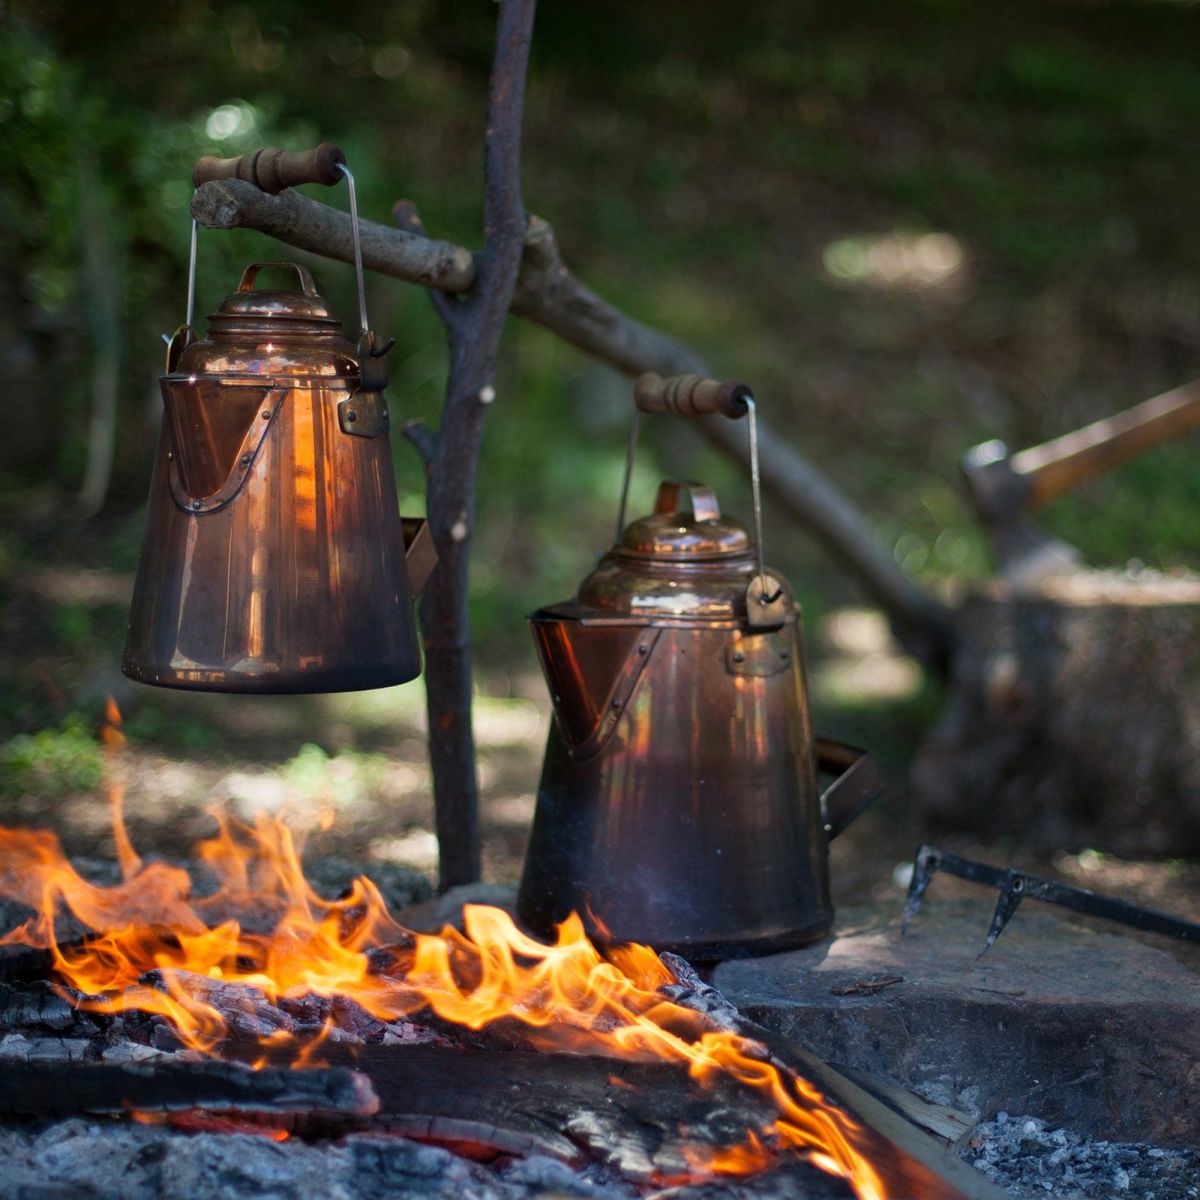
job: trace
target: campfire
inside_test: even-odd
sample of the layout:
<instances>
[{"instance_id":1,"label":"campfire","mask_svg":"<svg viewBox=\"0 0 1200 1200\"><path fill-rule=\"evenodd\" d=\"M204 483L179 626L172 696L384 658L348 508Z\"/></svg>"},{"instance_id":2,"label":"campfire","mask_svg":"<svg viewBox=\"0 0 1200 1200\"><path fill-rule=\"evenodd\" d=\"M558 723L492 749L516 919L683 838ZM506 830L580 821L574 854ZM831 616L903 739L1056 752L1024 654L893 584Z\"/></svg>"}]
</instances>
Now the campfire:
<instances>
[{"instance_id":1,"label":"campfire","mask_svg":"<svg viewBox=\"0 0 1200 1200\"><path fill-rule=\"evenodd\" d=\"M199 895L188 869L139 857L125 829L119 789L113 793L112 826L122 881L103 887L80 877L50 830L0 829L0 895L32 908L34 915L0 939L0 944L45 952L55 990L79 1012L110 1015L135 1013L158 1017L191 1055L224 1058L232 1046L261 1067L286 1061L296 1072L322 1066L330 1049L347 1039L347 1012L390 1025L420 1016L441 1030L517 1029L520 1043L539 1050L675 1064L704 1088L729 1080L768 1099L777 1116L763 1129L748 1129L738 1143L688 1156L694 1177L753 1173L794 1154L849 1182L859 1200L884 1200L886 1189L863 1149L863 1130L852 1116L826 1101L815 1086L769 1061L763 1047L663 993L681 982L652 948L630 944L601 951L588 938L578 915L563 922L550 945L529 937L499 908L467 906L462 933L449 926L436 935L412 933L394 920L374 883L360 876L340 899L324 899L305 879L298 840L282 820L265 815L248 824L216 811L217 834L196 846L195 857L216 885ZM269 1019L247 1019L272 1008L309 1018L272 1027ZM66 939L57 931L67 913L84 929L82 936ZM108 740L121 736L110 723Z\"/></svg>"}]
</instances>

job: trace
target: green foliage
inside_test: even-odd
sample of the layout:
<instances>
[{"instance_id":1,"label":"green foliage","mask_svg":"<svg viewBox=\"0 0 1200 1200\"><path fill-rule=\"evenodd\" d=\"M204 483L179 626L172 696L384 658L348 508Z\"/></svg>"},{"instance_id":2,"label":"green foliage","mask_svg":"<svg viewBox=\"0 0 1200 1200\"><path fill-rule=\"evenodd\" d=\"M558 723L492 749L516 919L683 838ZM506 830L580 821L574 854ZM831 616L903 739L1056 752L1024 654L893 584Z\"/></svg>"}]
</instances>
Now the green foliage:
<instances>
[{"instance_id":1,"label":"green foliage","mask_svg":"<svg viewBox=\"0 0 1200 1200\"><path fill-rule=\"evenodd\" d=\"M211 721L180 711L178 707L152 699L141 702L125 721L122 730L131 745L150 744L187 753L210 753L220 746L220 736Z\"/></svg>"},{"instance_id":2,"label":"green foliage","mask_svg":"<svg viewBox=\"0 0 1200 1200\"><path fill-rule=\"evenodd\" d=\"M385 755L343 750L332 756L315 743L305 743L294 757L279 769L289 792L317 802L329 804L338 809L349 809L366 803L377 791L392 765Z\"/></svg>"},{"instance_id":3,"label":"green foliage","mask_svg":"<svg viewBox=\"0 0 1200 1200\"><path fill-rule=\"evenodd\" d=\"M35 733L17 735L0 745L0 797L11 798L32 793L44 797L56 797L94 790L102 783L104 770L103 751L92 730L80 715L72 715L56 729L45 729Z\"/></svg>"},{"instance_id":4,"label":"green foliage","mask_svg":"<svg viewBox=\"0 0 1200 1200\"><path fill-rule=\"evenodd\" d=\"M527 208L551 220L575 272L618 306L696 347L720 372L752 379L773 425L849 494L897 560L932 587L988 570L982 537L955 484L961 452L988 436L1028 446L1200 373L1200 229L1192 212L1199 185L1200 78L1194 63L1195 14L1182 5L975 5L962 0L868 0L854 7L767 0L751 9L709 0L685 6L614 3L541 5L526 109L523 166ZM17 0L0 21L0 256L15 293L0 305L0 343L12 368L13 416L49 413L0 443L0 497L6 518L36 486L57 497L51 516L5 529L0 584L55 556L130 573L156 433L154 389L163 333L183 318L191 163L199 155L337 139L355 167L363 215L384 222L399 195L414 199L430 232L471 246L480 243L481 132L495 5L435 5L425 0L335 11L309 0L159 8ZM486 667L533 669L523 614L570 593L610 539L630 410L625 382L531 324L510 322L485 435L471 599L477 655ZM1197 563L1195 444L1180 442L1053 506L1044 518L1101 566L1136 556L1163 567ZM47 532L71 523L90 414L97 286L80 267L89 220L107 241L119 294L121 373L116 472L107 519L63 547ZM443 329L421 290L374 277L368 300L377 330L396 337L390 396L401 418L437 423L446 371ZM354 313L353 272L246 232L199 234L198 313L210 312L253 258L301 257L338 311ZM646 421L632 507L645 509L661 474L708 478L730 512L747 515L745 478L675 422ZM33 640L66 690L102 661L114 670L122 633L116 609L69 605L37 612ZM962 246L965 266L954 288L882 286L865 267L882 239L945 231ZM767 509L769 556L791 577L810 614L845 603L853 589L804 530ZM203 732L148 703L131 716L131 736L203 750ZM423 476L410 447L393 438L404 511L420 511ZM21 676L20 719L26 729L44 685ZM827 269L840 246L859 257L854 280ZM341 207L344 188L309 192Z\"/></svg>"}]
</instances>

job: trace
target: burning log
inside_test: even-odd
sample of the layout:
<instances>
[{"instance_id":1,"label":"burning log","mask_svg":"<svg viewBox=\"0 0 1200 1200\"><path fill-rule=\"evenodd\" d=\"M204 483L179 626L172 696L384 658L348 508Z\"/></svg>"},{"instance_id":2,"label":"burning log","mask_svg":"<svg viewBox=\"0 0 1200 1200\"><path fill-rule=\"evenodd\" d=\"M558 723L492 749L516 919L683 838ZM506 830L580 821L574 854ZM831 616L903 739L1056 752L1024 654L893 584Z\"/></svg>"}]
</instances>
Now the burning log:
<instances>
[{"instance_id":1,"label":"burning log","mask_svg":"<svg viewBox=\"0 0 1200 1200\"><path fill-rule=\"evenodd\" d=\"M358 879L345 897L325 901L307 884L288 830L266 818L251 828L224 819L219 835L196 850L222 882L217 892L193 901L185 871L142 862L127 845L120 884L104 889L80 879L49 834L0 836L0 875L44 907L13 940L45 943L64 996L113 1038L126 1034L152 1048L121 1063L101 1057L99 1038L29 1039L13 1049L13 1094L33 1086L44 1111L112 1105L145 1107L138 1080L163 1089L159 1105L249 1113L255 1103L314 1112L328 1133L360 1128L366 1096L337 1105L320 1090L336 1078L312 1069L283 1073L288 1080L312 1076L318 1096L278 1087L279 1058L304 1067L317 1055L355 1064L369 1075L383 1106L378 1120L481 1155L512 1155L520 1145L583 1156L627 1178L653 1184L723 1173L756 1176L783 1164L812 1164L815 1196L920 1195L925 1200L994 1200L995 1190L837 1072L745 1020L683 962L634 944L597 949L577 915L563 922L551 944L529 937L500 909L467 906L460 930L418 936L397 926L371 881ZM245 1084L245 1066L215 1086L204 1072L190 1083L193 1061L152 1051L182 1045L206 1054L239 1054L264 1067L262 1084ZM55 897L89 926L89 940L69 948L54 940ZM37 1022L62 1022L61 1009L10 1000L15 1011ZM65 1086L75 1065L97 1073L96 1093ZM270 929L244 924L260 897L278 918ZM478 1046L470 1051L418 1044L443 1032ZM175 912L168 926L157 923L165 908ZM497 1053L496 1041L525 1048ZM566 1142L547 1142L547 1129Z\"/></svg>"},{"instance_id":2,"label":"burning log","mask_svg":"<svg viewBox=\"0 0 1200 1200\"><path fill-rule=\"evenodd\" d=\"M173 994L185 993L194 1000L215 1010L224 1018L227 1037L251 1040L258 1038L268 1039L280 1034L295 1035L301 1027L294 1017L270 1001L258 987L235 981L212 978L185 970L171 969L170 971L156 970L143 975L139 982L161 992Z\"/></svg>"},{"instance_id":3,"label":"burning log","mask_svg":"<svg viewBox=\"0 0 1200 1200\"><path fill-rule=\"evenodd\" d=\"M450 1146L478 1159L507 1154L546 1154L575 1165L585 1161L602 1163L622 1179L651 1185L701 1177L743 1138L747 1128L762 1130L777 1116L770 1099L729 1080L702 1086L673 1064L523 1051L485 1051L426 1046L334 1046L328 1052L369 1077L381 1107L370 1128ZM852 1191L814 1166L802 1165L806 1197L851 1197Z\"/></svg>"},{"instance_id":4,"label":"burning log","mask_svg":"<svg viewBox=\"0 0 1200 1200\"><path fill-rule=\"evenodd\" d=\"M71 1031L87 1036L99 1032L101 1022L90 1014L80 1012L64 993L42 981L25 988L18 988L0 982L0 1029L37 1029L60 1032Z\"/></svg>"},{"instance_id":5,"label":"burning log","mask_svg":"<svg viewBox=\"0 0 1200 1200\"><path fill-rule=\"evenodd\" d=\"M186 993L191 999L216 1011L225 1022L227 1036L231 1041L266 1042L282 1038L290 1047L321 1034L334 1042L368 1043L387 1042L449 1044L437 1031L403 1019L387 1021L375 1017L349 996L312 993L280 996L274 1002L253 984L213 978L182 970L150 971L139 981L164 992Z\"/></svg>"},{"instance_id":6,"label":"burning log","mask_svg":"<svg viewBox=\"0 0 1200 1200\"><path fill-rule=\"evenodd\" d=\"M32 1053L26 1058L0 1057L0 1112L6 1115L39 1116L85 1113L167 1112L200 1109L237 1113L292 1112L324 1113L363 1117L376 1113L380 1103L366 1077L345 1067L299 1071L277 1068L255 1069L242 1063L221 1061L182 1062L166 1057L146 1062L93 1062L71 1057L70 1043L63 1042L65 1058L47 1061Z\"/></svg>"}]
</instances>

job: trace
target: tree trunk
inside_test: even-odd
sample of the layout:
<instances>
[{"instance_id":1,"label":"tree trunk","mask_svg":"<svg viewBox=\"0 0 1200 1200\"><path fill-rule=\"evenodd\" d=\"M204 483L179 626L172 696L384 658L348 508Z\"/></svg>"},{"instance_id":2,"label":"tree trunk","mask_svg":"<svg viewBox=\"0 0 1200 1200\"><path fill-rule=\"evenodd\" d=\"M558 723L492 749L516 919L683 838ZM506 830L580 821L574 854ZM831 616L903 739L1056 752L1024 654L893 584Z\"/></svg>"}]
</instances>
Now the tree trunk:
<instances>
[{"instance_id":1,"label":"tree trunk","mask_svg":"<svg viewBox=\"0 0 1200 1200\"><path fill-rule=\"evenodd\" d=\"M438 435L413 440L429 454L428 519L440 562L428 584L421 611L425 649L430 751L440 855L440 885L443 890L479 879L481 866L476 762L471 719L472 667L468 601L470 545L474 526L476 483L485 414L495 396L493 380L500 339L510 306L522 255L526 222L520 189L520 136L526 73L536 0L501 0L490 86L484 149L484 248L476 261L476 277L470 293L459 302L436 290L430 294L448 332L451 363Z\"/></svg>"},{"instance_id":2,"label":"tree trunk","mask_svg":"<svg viewBox=\"0 0 1200 1200\"><path fill-rule=\"evenodd\" d=\"M948 703L914 768L917 802L933 820L986 835L1014 837L1023 848L1078 849L1089 846L1126 855L1200 852L1200 580L1082 572L1053 579L1036 595L1014 596L994 583L971 594L961 609Z\"/></svg>"},{"instance_id":3,"label":"tree trunk","mask_svg":"<svg viewBox=\"0 0 1200 1200\"><path fill-rule=\"evenodd\" d=\"M114 215L106 202L93 148L85 145L80 148L78 173L81 223L83 276L92 354L92 408L88 427L86 469L78 496L84 517L94 516L103 505L110 484L115 450L120 370L120 341L119 314L121 294L121 275L112 223Z\"/></svg>"}]
</instances>

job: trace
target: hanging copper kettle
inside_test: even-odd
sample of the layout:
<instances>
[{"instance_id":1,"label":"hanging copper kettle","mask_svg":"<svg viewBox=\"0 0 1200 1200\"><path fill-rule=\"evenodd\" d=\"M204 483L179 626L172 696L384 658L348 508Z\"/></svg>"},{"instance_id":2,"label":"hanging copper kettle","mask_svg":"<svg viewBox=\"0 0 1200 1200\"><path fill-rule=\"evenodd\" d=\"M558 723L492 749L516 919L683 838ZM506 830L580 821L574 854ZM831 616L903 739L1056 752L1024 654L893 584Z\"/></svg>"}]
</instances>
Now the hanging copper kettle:
<instances>
[{"instance_id":1,"label":"hanging copper kettle","mask_svg":"<svg viewBox=\"0 0 1200 1200\"><path fill-rule=\"evenodd\" d=\"M388 434L390 412L382 391L386 378L366 317L353 180L338 152L326 174L348 178L362 329L357 346L349 341L304 267L293 263L255 263L247 268L236 291L209 318L208 338L197 342L193 333L196 225L193 230L187 321L170 342L162 385L164 417L123 661L124 673L144 683L204 690L271 693L358 690L403 682L420 674L420 659L411 601L421 582L408 577L405 528L399 515ZM259 288L260 273L289 271L300 289ZM429 544L419 521L410 524L409 550L429 564Z\"/></svg>"},{"instance_id":2,"label":"hanging copper kettle","mask_svg":"<svg viewBox=\"0 0 1200 1200\"><path fill-rule=\"evenodd\" d=\"M634 388L638 409L694 416L720 412L734 419L749 415L755 534L721 513L713 490L701 484L666 481L660 486L654 513L624 528L624 510L638 427L635 413L615 544L569 602L541 609L529 618L555 709L518 900L518 916L542 934L575 911L602 942L639 941L704 960L766 953L815 940L831 926L827 844L879 791L872 763L858 750L811 736L798 609L787 583L763 565L754 404L748 388L687 376L666 380L644 375ZM823 793L817 789L818 768L838 775Z\"/></svg>"}]
</instances>

